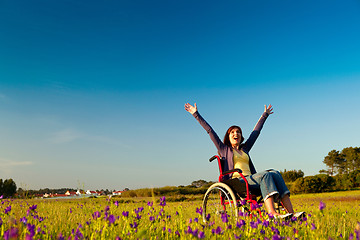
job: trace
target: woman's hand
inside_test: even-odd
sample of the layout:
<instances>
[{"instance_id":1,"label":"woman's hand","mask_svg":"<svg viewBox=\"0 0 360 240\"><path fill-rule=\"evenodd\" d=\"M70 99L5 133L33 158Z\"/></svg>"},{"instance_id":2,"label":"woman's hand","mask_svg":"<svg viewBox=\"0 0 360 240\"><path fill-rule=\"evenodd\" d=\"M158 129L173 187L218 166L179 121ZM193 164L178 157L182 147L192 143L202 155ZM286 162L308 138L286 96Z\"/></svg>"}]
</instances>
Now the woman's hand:
<instances>
[{"instance_id":1,"label":"woman's hand","mask_svg":"<svg viewBox=\"0 0 360 240\"><path fill-rule=\"evenodd\" d=\"M193 114L197 111L197 107L196 102L193 107L191 104L187 103L185 105L185 110L192 114Z\"/></svg>"},{"instance_id":2,"label":"woman's hand","mask_svg":"<svg viewBox=\"0 0 360 240\"><path fill-rule=\"evenodd\" d=\"M270 114L268 115L273 114L273 109L271 103L267 108L267 105L265 105L265 111L263 111L267 113Z\"/></svg>"}]
</instances>

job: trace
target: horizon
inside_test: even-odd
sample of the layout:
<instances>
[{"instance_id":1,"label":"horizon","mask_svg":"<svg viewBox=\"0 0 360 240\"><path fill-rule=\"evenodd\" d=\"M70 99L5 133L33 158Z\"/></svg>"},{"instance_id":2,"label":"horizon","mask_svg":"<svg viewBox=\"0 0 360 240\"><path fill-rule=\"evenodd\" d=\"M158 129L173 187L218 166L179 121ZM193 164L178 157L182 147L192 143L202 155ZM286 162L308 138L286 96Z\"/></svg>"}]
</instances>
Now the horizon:
<instances>
[{"instance_id":1,"label":"horizon","mask_svg":"<svg viewBox=\"0 0 360 240\"><path fill-rule=\"evenodd\" d=\"M218 179L217 165L207 160L218 152L207 134L193 117L183 109L185 103L197 103L199 111L221 138L228 127L235 124L241 126L246 140L264 109L264 105L272 104L275 112L267 120L261 133L250 154L257 171L273 168L279 170L302 170L306 176L314 175L326 167L322 161L331 150L360 145L359 110L360 69L357 64L360 60L360 2L350 0L330 3L326 1L272 2L233 1L222 3L215 1L180 2L156 1L109 1L105 3L94 1L73 1L51 2L37 0L29 2L4 1L0 10L0 55L0 175L2 179L12 178L18 187L36 189L83 185L87 188L132 189L183 185L199 179L210 181Z\"/></svg>"}]
</instances>

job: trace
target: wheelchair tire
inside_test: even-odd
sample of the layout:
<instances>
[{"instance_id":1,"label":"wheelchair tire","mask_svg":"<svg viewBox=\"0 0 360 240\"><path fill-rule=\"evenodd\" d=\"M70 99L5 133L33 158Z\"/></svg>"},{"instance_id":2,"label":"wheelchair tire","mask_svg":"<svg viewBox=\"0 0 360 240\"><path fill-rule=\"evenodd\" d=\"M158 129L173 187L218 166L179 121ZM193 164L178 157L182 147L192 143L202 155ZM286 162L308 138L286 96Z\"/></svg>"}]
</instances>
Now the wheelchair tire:
<instances>
[{"instance_id":1,"label":"wheelchair tire","mask_svg":"<svg viewBox=\"0 0 360 240\"><path fill-rule=\"evenodd\" d=\"M218 218L221 219L223 213L229 214L228 216L237 218L238 216L237 203L235 195L231 188L227 185L223 183L219 182L211 185L205 194L203 201L203 211L202 215L204 223L211 219L216 222ZM221 203L221 195L223 198L223 203ZM209 218L208 214L210 214L210 219Z\"/></svg>"}]
</instances>

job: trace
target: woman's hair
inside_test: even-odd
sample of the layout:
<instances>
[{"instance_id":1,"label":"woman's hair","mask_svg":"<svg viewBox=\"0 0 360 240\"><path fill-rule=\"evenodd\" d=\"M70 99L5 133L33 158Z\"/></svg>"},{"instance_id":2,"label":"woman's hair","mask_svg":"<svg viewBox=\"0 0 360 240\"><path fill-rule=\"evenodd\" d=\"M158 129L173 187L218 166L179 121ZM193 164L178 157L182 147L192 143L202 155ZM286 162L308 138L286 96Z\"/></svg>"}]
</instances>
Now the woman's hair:
<instances>
[{"instance_id":1,"label":"woman's hair","mask_svg":"<svg viewBox=\"0 0 360 240\"><path fill-rule=\"evenodd\" d=\"M235 125L234 125L230 127L229 127L225 134L224 139L224 144L230 147L232 147L231 143L230 142L229 136L231 131L235 128L238 128L239 129L241 133L241 137L240 144L241 145L244 140L244 137L242 135L242 131L240 127Z\"/></svg>"}]
</instances>

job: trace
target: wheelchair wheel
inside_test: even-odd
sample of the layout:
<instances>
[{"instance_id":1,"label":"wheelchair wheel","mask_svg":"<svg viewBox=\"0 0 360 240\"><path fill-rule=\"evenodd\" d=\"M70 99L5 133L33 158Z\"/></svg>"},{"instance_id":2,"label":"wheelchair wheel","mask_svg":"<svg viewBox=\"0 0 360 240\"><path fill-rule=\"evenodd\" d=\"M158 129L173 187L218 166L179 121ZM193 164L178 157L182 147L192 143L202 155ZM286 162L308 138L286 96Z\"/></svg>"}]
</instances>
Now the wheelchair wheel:
<instances>
[{"instance_id":1,"label":"wheelchair wheel","mask_svg":"<svg viewBox=\"0 0 360 240\"><path fill-rule=\"evenodd\" d=\"M237 218L238 216L237 204L235 195L230 187L224 183L218 182L211 185L205 194L203 201L203 214L202 212L203 221L206 222L210 220L215 222L223 216L223 214L227 214L228 216Z\"/></svg>"}]
</instances>

